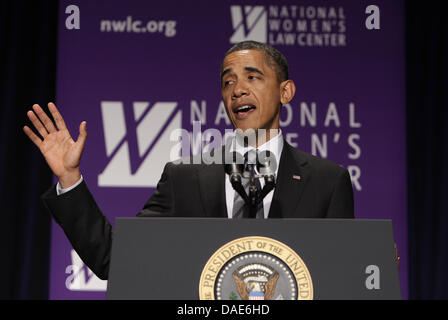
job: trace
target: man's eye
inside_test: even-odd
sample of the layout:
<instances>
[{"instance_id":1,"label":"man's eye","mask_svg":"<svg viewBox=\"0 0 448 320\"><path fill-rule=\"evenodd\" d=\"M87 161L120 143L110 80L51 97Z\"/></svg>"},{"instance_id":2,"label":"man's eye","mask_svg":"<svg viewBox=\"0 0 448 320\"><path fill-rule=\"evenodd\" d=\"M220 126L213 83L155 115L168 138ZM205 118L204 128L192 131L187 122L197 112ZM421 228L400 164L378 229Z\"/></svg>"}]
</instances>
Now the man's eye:
<instances>
[{"instance_id":1,"label":"man's eye","mask_svg":"<svg viewBox=\"0 0 448 320\"><path fill-rule=\"evenodd\" d=\"M226 86L231 84L234 82L232 80L228 80L224 82L224 86Z\"/></svg>"},{"instance_id":2,"label":"man's eye","mask_svg":"<svg viewBox=\"0 0 448 320\"><path fill-rule=\"evenodd\" d=\"M250 80L257 79L258 79L258 77L253 75L251 75L248 77Z\"/></svg>"}]
</instances>

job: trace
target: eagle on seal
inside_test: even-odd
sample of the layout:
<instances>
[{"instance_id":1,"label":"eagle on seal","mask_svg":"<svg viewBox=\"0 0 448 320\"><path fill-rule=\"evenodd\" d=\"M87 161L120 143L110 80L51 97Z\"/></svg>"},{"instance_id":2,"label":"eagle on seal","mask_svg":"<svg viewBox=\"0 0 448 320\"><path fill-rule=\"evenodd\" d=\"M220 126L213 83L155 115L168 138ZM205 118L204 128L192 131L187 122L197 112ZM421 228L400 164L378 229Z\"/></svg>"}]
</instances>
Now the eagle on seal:
<instances>
[{"instance_id":1,"label":"eagle on seal","mask_svg":"<svg viewBox=\"0 0 448 320\"><path fill-rule=\"evenodd\" d=\"M235 271L232 275L233 279L234 278L237 290L242 300L250 300L250 295L253 289L257 288L264 287L263 297L264 300L271 300L275 292L277 281L280 275L276 272L269 276L267 282L262 286L257 285L257 286L253 283L246 283L242 277Z\"/></svg>"}]
</instances>

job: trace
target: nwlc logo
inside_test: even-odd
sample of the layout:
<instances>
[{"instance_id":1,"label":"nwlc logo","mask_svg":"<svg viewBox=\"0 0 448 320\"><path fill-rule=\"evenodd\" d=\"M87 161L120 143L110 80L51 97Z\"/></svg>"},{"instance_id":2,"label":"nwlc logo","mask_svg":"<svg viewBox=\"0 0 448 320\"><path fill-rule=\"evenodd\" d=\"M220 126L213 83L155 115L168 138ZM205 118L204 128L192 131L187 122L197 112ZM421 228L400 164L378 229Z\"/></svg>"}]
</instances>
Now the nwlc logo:
<instances>
[{"instance_id":1,"label":"nwlc logo","mask_svg":"<svg viewBox=\"0 0 448 320\"><path fill-rule=\"evenodd\" d=\"M166 163L170 161L170 150L176 142L170 141L170 135L173 130L181 128L181 112L177 107L177 102L156 102L151 107L149 102L133 102L132 108L126 109L122 101L102 101L101 106L105 143L106 155L109 160L104 170L98 177L98 185L110 187L155 187Z\"/></svg>"},{"instance_id":2,"label":"nwlc logo","mask_svg":"<svg viewBox=\"0 0 448 320\"><path fill-rule=\"evenodd\" d=\"M234 32L230 39L230 43L237 43L242 41L251 40L266 43L267 41L267 11L265 7L261 6L241 6L235 5L231 7L231 16Z\"/></svg>"}]
</instances>

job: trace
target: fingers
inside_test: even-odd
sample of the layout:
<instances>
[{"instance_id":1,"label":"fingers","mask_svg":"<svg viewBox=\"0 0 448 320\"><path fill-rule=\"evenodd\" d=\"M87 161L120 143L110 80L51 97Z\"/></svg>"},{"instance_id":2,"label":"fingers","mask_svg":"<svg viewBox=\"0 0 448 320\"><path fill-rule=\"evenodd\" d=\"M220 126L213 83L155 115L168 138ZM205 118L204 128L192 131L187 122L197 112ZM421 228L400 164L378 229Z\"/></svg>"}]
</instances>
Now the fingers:
<instances>
[{"instance_id":1,"label":"fingers","mask_svg":"<svg viewBox=\"0 0 448 320\"><path fill-rule=\"evenodd\" d=\"M48 133L52 133L57 131L53 123L40 106L36 104L34 104L33 107L34 112L36 113L39 119L43 124L44 125L46 130Z\"/></svg>"},{"instance_id":2,"label":"fingers","mask_svg":"<svg viewBox=\"0 0 448 320\"><path fill-rule=\"evenodd\" d=\"M42 141L28 126L24 126L23 129L24 132L36 146L40 149L42 142Z\"/></svg>"},{"instance_id":3,"label":"fingers","mask_svg":"<svg viewBox=\"0 0 448 320\"><path fill-rule=\"evenodd\" d=\"M30 111L27 112L27 115L30 120L35 128L44 139L48 134L48 132L34 112L30 110Z\"/></svg>"},{"instance_id":4,"label":"fingers","mask_svg":"<svg viewBox=\"0 0 448 320\"><path fill-rule=\"evenodd\" d=\"M48 107L59 130L62 130L67 129L66 126L65 122L63 118L56 107L54 103L50 102L48 105Z\"/></svg>"}]
</instances>

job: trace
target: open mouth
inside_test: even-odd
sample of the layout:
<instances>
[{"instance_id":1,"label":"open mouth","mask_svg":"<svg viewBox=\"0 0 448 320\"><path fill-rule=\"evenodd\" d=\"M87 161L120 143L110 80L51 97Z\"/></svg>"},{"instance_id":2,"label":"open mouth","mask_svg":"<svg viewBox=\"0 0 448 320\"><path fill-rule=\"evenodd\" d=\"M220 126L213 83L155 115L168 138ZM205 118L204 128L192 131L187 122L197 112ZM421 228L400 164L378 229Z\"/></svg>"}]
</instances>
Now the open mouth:
<instances>
[{"instance_id":1,"label":"open mouth","mask_svg":"<svg viewBox=\"0 0 448 320\"><path fill-rule=\"evenodd\" d=\"M234 113L236 114L238 119L242 119L246 118L249 114L255 110L257 108L253 105L243 105L234 109Z\"/></svg>"}]
</instances>

